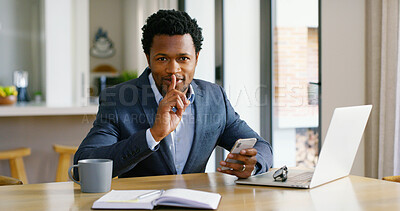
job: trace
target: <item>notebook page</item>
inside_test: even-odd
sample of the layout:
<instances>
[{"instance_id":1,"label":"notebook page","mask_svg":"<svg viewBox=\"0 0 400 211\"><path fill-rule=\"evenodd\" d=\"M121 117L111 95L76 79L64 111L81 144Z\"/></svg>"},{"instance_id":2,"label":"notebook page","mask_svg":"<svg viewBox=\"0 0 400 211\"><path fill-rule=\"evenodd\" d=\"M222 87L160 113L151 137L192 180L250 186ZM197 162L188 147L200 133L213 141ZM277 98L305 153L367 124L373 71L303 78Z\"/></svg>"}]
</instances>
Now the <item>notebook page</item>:
<instances>
[{"instance_id":1,"label":"notebook page","mask_svg":"<svg viewBox=\"0 0 400 211\"><path fill-rule=\"evenodd\" d=\"M160 195L153 195L139 200L135 200L137 196L151 192L156 190L112 190L93 203L92 209L134 209L152 209L153 207L152 201L158 198Z\"/></svg>"},{"instance_id":2,"label":"notebook page","mask_svg":"<svg viewBox=\"0 0 400 211\"><path fill-rule=\"evenodd\" d=\"M181 207L202 208L205 209L217 209L221 196L220 194L201 191L186 189L182 189L176 188L178 189L170 189L164 192L160 198L155 200L155 204L158 205L176 206Z\"/></svg>"}]
</instances>

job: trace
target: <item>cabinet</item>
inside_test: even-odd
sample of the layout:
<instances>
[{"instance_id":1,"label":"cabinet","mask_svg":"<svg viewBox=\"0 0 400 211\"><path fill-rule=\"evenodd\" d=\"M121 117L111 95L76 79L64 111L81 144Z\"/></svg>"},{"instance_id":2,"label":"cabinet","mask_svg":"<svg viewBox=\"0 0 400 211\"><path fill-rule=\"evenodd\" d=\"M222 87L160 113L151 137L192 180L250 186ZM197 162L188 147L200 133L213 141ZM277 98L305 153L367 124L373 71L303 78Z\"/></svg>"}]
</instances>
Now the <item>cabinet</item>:
<instances>
[{"instance_id":1,"label":"cabinet","mask_svg":"<svg viewBox=\"0 0 400 211\"><path fill-rule=\"evenodd\" d=\"M88 35L89 29L89 0L1 0L0 6L0 85L7 86L13 84L13 72L17 70L23 70L28 72L29 76L29 80L28 90L32 98L33 93L40 91L46 101L46 105L57 106L87 105L87 87L89 63L89 57L88 53L89 45Z\"/></svg>"}]
</instances>

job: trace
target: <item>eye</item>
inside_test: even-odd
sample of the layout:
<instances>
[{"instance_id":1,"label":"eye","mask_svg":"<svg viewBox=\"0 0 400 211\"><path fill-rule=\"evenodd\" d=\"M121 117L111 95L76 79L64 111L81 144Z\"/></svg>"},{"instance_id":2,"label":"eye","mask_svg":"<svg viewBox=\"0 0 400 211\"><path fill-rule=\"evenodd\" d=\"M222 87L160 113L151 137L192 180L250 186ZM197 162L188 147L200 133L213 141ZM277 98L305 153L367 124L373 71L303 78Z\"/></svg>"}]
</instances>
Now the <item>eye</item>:
<instances>
[{"instance_id":1,"label":"eye","mask_svg":"<svg viewBox=\"0 0 400 211\"><path fill-rule=\"evenodd\" d=\"M168 60L164 57L160 57L155 60L159 61L164 61Z\"/></svg>"},{"instance_id":2,"label":"eye","mask_svg":"<svg viewBox=\"0 0 400 211\"><path fill-rule=\"evenodd\" d=\"M182 61L187 61L191 59L188 57L180 57L179 60Z\"/></svg>"}]
</instances>

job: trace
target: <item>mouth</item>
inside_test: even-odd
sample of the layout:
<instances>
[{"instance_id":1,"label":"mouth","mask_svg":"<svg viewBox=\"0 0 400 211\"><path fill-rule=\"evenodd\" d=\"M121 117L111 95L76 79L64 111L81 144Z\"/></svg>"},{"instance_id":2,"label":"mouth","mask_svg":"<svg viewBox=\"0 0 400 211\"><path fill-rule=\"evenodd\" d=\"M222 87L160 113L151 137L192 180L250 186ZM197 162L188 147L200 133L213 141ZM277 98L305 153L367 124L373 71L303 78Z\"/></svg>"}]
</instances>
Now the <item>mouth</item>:
<instances>
[{"instance_id":1,"label":"mouth","mask_svg":"<svg viewBox=\"0 0 400 211\"><path fill-rule=\"evenodd\" d=\"M171 83L171 77L166 77L162 78L163 83L169 86ZM176 84L183 83L184 81L184 77L176 77Z\"/></svg>"}]
</instances>

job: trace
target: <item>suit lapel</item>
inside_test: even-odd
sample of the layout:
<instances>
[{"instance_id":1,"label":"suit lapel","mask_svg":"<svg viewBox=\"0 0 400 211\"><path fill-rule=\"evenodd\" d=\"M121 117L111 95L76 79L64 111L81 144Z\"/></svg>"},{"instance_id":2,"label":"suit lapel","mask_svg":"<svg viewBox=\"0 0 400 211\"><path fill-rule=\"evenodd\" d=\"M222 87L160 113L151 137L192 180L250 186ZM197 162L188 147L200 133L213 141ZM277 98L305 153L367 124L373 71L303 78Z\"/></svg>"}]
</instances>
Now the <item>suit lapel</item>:
<instances>
[{"instance_id":1,"label":"suit lapel","mask_svg":"<svg viewBox=\"0 0 400 211\"><path fill-rule=\"evenodd\" d=\"M155 119L157 111L158 106L156 100L155 102L155 97L150 85L150 83L148 77L151 71L148 67L144 72L139 78L138 82L138 86L140 90L139 93L139 102L140 100L145 115L150 126L151 127L153 126ZM165 140L165 139L160 142L160 148L159 150L165 162L172 174L176 174L176 170L171 152Z\"/></svg>"},{"instance_id":2,"label":"suit lapel","mask_svg":"<svg viewBox=\"0 0 400 211\"><path fill-rule=\"evenodd\" d=\"M189 155L182 173L191 172L194 163L198 162L198 156L201 156L202 152L201 147L202 149L202 143L201 143L203 132L204 134L204 127L205 127L202 115L204 115L207 113L205 103L206 102L203 95L203 91L199 88L195 82L193 82L192 85L195 95L194 105L195 115L195 126L193 142L191 148Z\"/></svg>"}]
</instances>

